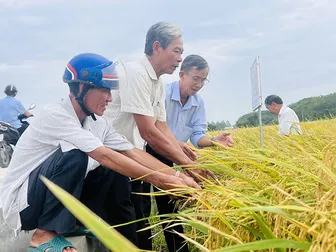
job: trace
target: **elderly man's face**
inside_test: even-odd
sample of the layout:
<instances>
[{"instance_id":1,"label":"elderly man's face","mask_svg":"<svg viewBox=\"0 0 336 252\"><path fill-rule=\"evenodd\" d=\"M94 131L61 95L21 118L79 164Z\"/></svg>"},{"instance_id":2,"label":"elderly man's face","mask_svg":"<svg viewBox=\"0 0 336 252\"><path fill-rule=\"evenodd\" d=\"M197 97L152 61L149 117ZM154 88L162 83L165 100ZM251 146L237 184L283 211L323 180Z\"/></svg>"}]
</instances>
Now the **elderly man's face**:
<instances>
[{"instance_id":1,"label":"elderly man's face","mask_svg":"<svg viewBox=\"0 0 336 252\"><path fill-rule=\"evenodd\" d=\"M112 101L112 98L110 90L102 88L94 88L89 90L84 98L84 102L89 111L96 114L96 115L101 116L103 115L105 110L106 110L107 105Z\"/></svg>"},{"instance_id":2,"label":"elderly man's face","mask_svg":"<svg viewBox=\"0 0 336 252\"><path fill-rule=\"evenodd\" d=\"M205 68L201 70L197 70L194 66L191 70L187 71L188 72L182 71L180 74L180 78L182 78L181 82L183 86L183 89L187 91L188 96L192 96L196 94L205 84L207 82L208 82L207 78L209 70L208 68Z\"/></svg>"},{"instance_id":3,"label":"elderly man's face","mask_svg":"<svg viewBox=\"0 0 336 252\"><path fill-rule=\"evenodd\" d=\"M163 72L167 74L173 74L176 69L178 68L180 63L182 62L183 44L182 38L178 38L178 39L173 40L166 48L162 50L160 55L160 59L162 63Z\"/></svg>"},{"instance_id":4,"label":"elderly man's face","mask_svg":"<svg viewBox=\"0 0 336 252\"><path fill-rule=\"evenodd\" d=\"M273 102L272 103L271 105L267 105L266 103L266 107L269 111L270 112L275 115L278 115L279 114L279 110L277 104Z\"/></svg>"}]
</instances>

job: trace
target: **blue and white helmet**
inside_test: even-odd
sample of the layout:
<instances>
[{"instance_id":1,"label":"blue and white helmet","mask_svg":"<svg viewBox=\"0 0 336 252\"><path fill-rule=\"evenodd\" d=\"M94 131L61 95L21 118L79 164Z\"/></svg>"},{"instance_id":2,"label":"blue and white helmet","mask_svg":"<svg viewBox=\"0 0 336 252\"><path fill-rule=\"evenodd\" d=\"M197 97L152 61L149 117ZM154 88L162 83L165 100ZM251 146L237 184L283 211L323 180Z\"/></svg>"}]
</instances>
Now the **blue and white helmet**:
<instances>
[{"instance_id":1,"label":"blue and white helmet","mask_svg":"<svg viewBox=\"0 0 336 252\"><path fill-rule=\"evenodd\" d=\"M76 56L71 59L67 65L63 77L63 81L66 83L81 83L86 84L94 88L105 88L110 90L119 88L119 79L116 68L117 62L113 62L102 56L97 54L91 53L84 53Z\"/></svg>"},{"instance_id":2,"label":"blue and white helmet","mask_svg":"<svg viewBox=\"0 0 336 252\"><path fill-rule=\"evenodd\" d=\"M97 120L95 116L86 106L84 102L84 98L89 90L93 88L103 88L108 90L115 89L119 89L119 79L116 68L117 62L113 63L113 62L100 55L92 53L84 53L76 56L71 59L67 65L64 72L63 77L63 81L70 84L73 83L79 83L84 84L84 89L78 94L74 94L76 100L86 115L91 116L93 120Z\"/></svg>"}]
</instances>

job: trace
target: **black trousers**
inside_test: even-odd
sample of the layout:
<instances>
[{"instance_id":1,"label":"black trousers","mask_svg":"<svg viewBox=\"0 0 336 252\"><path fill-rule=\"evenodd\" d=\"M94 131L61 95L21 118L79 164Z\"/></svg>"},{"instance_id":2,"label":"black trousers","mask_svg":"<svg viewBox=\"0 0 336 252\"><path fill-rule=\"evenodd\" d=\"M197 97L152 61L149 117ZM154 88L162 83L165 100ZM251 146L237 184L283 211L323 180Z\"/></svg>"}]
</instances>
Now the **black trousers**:
<instances>
[{"instance_id":1,"label":"black trousers","mask_svg":"<svg viewBox=\"0 0 336 252\"><path fill-rule=\"evenodd\" d=\"M182 252L189 252L188 246L183 238L173 232L174 230L179 233L183 233L183 225L178 225L171 228L166 229L164 233L169 252L173 252L177 251ZM135 195L133 194L131 198L134 205L137 219L141 218L145 218L149 217L151 208L151 200L149 196L139 195ZM172 201L169 196L165 195L161 196L156 196L155 198L159 212L159 214L163 214L176 213L175 202ZM150 238L151 234L150 230L142 232L138 232L139 248L148 250L152 250L152 242ZM148 183L140 181L132 182L132 192L140 192L149 193L151 185ZM148 144L146 147L146 152L147 152L162 162L171 167L173 166L173 162L165 158L159 154L154 151ZM148 221L142 221L137 224L137 230L149 226ZM166 228L169 224L163 224L163 228ZM157 190L155 187L154 189L156 192Z\"/></svg>"},{"instance_id":2,"label":"black trousers","mask_svg":"<svg viewBox=\"0 0 336 252\"><path fill-rule=\"evenodd\" d=\"M23 123L20 128L17 128L18 132L19 130L20 135L20 137L27 128L28 128L29 124L27 124Z\"/></svg>"},{"instance_id":3,"label":"black trousers","mask_svg":"<svg viewBox=\"0 0 336 252\"><path fill-rule=\"evenodd\" d=\"M29 175L28 196L28 201L29 207L20 212L22 226L22 230L32 230L37 228L62 233L73 232L76 226L76 219L48 189L40 179L41 174L61 187L82 202L99 216L112 225L119 224L121 220L126 222L133 221L135 217L133 206L130 200L130 195L127 200L120 191L130 193L131 188L128 178L109 169L101 166L89 172L86 178L85 177L88 160L88 156L79 150L73 150L64 153L59 149L36 169ZM130 225L125 227L116 229L134 243L136 243L136 238L135 225ZM113 206L113 212L107 212ZM128 211L123 210L128 207L132 209ZM123 206L123 208L118 207Z\"/></svg>"},{"instance_id":4,"label":"black trousers","mask_svg":"<svg viewBox=\"0 0 336 252\"><path fill-rule=\"evenodd\" d=\"M140 219L149 217L151 209L151 201L150 196L137 195L133 193L149 192L151 184L140 181L135 181L131 183L132 185L132 190L131 199L134 206L135 213L136 219ZM149 229L145 231L137 232L138 248L145 250L152 250L152 240L150 239L151 235L151 230ZM149 222L147 220L143 220L136 223L136 230L140 230L144 228L149 226Z\"/></svg>"}]
</instances>

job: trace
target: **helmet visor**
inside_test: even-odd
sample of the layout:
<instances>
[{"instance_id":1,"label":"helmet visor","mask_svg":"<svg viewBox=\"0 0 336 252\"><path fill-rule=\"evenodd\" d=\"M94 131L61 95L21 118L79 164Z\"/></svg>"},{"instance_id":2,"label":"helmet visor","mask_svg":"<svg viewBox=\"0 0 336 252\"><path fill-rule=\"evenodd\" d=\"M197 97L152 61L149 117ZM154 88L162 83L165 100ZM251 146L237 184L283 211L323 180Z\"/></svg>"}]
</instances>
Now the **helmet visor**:
<instances>
[{"instance_id":1,"label":"helmet visor","mask_svg":"<svg viewBox=\"0 0 336 252\"><path fill-rule=\"evenodd\" d=\"M116 67L118 64L118 62L114 62L113 64L106 66L106 67L101 69L102 73L102 77L101 81L104 87L110 89L118 89L119 87L119 76Z\"/></svg>"}]
</instances>

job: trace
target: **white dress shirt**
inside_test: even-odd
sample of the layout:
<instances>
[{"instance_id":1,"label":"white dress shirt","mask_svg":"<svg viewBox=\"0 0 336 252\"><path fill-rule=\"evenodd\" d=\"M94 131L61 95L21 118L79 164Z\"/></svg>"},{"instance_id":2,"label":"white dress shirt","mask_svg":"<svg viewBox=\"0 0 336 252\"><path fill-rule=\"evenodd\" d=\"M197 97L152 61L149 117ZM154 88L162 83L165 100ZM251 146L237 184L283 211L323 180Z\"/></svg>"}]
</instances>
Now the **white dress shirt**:
<instances>
[{"instance_id":1,"label":"white dress shirt","mask_svg":"<svg viewBox=\"0 0 336 252\"><path fill-rule=\"evenodd\" d=\"M293 134L297 135L298 134L302 134L302 132L299 123L300 122L298 117L294 111L290 108L284 105L283 105L280 110L279 115L278 113L279 129L279 134L286 135Z\"/></svg>"},{"instance_id":2,"label":"white dress shirt","mask_svg":"<svg viewBox=\"0 0 336 252\"><path fill-rule=\"evenodd\" d=\"M123 135L138 149L144 150L145 145L145 141L141 136L134 117L133 114L138 114L152 117L156 121L166 121L165 102L165 92L162 81L157 76L151 64L145 55L141 60L129 63L125 65L126 69L126 78L120 82L119 90L112 90L112 101L108 106L105 115L109 117L113 126L117 132Z\"/></svg>"}]
</instances>

